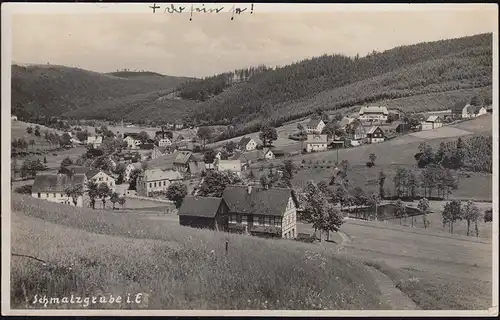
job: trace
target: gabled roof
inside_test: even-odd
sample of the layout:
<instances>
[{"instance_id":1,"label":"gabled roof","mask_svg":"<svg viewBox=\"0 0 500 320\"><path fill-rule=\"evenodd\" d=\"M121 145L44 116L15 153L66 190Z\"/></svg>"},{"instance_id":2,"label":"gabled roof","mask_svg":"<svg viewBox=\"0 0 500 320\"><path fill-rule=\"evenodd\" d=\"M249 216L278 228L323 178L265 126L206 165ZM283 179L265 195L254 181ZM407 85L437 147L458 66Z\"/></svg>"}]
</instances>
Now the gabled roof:
<instances>
[{"instance_id":1,"label":"gabled roof","mask_svg":"<svg viewBox=\"0 0 500 320\"><path fill-rule=\"evenodd\" d=\"M317 143L326 144L327 142L327 135L307 135L307 140L304 142L307 144L319 144Z\"/></svg>"},{"instance_id":2,"label":"gabled roof","mask_svg":"<svg viewBox=\"0 0 500 320\"><path fill-rule=\"evenodd\" d=\"M438 119L440 120L439 116L433 115L434 116L429 116L426 121L427 122L434 122L438 120Z\"/></svg>"},{"instance_id":3,"label":"gabled roof","mask_svg":"<svg viewBox=\"0 0 500 320\"><path fill-rule=\"evenodd\" d=\"M215 217L219 208L224 201L222 198L211 197L191 196L186 196L183 201L178 211L178 216L191 216L211 218Z\"/></svg>"},{"instance_id":4,"label":"gabled roof","mask_svg":"<svg viewBox=\"0 0 500 320\"><path fill-rule=\"evenodd\" d=\"M191 174L200 174L206 170L206 166L205 162L201 161L190 161L189 164L189 170Z\"/></svg>"},{"instance_id":5,"label":"gabled roof","mask_svg":"<svg viewBox=\"0 0 500 320\"><path fill-rule=\"evenodd\" d=\"M272 152L270 153L274 154L273 150L270 148L264 148L263 147L262 152L264 156L269 152Z\"/></svg>"},{"instance_id":6,"label":"gabled roof","mask_svg":"<svg viewBox=\"0 0 500 320\"><path fill-rule=\"evenodd\" d=\"M139 138L139 134L137 133L124 133L123 136L124 139L128 137L129 135L132 138L137 139Z\"/></svg>"},{"instance_id":7,"label":"gabled roof","mask_svg":"<svg viewBox=\"0 0 500 320\"><path fill-rule=\"evenodd\" d=\"M248 137L244 137L239 141L238 145L241 147L246 147L248 143L253 139Z\"/></svg>"},{"instance_id":8,"label":"gabled roof","mask_svg":"<svg viewBox=\"0 0 500 320\"><path fill-rule=\"evenodd\" d=\"M377 129L380 129L383 133L383 130L378 126L373 126L371 127L370 127L368 131L365 133L369 134L373 134Z\"/></svg>"},{"instance_id":9,"label":"gabled roof","mask_svg":"<svg viewBox=\"0 0 500 320\"><path fill-rule=\"evenodd\" d=\"M355 120L354 118L343 117L339 123L339 127L342 128L344 128Z\"/></svg>"},{"instance_id":10,"label":"gabled roof","mask_svg":"<svg viewBox=\"0 0 500 320\"><path fill-rule=\"evenodd\" d=\"M87 179L91 179L92 178L100 172L102 171L98 169L90 169L92 170L88 170L86 174Z\"/></svg>"},{"instance_id":11,"label":"gabled roof","mask_svg":"<svg viewBox=\"0 0 500 320\"><path fill-rule=\"evenodd\" d=\"M287 206L289 198L292 197L297 207L298 205L295 195L292 189L284 188L271 188L267 189L259 187L253 186L249 195L247 186L229 186L225 189L222 197L228 206L230 212L238 214L252 214L272 216L283 216Z\"/></svg>"},{"instance_id":12,"label":"gabled roof","mask_svg":"<svg viewBox=\"0 0 500 320\"><path fill-rule=\"evenodd\" d=\"M386 115L388 114L388 112L387 107L383 106L370 106L366 107L361 107L360 111L359 112L360 115L367 113L374 113L378 114L382 113Z\"/></svg>"},{"instance_id":13,"label":"gabled roof","mask_svg":"<svg viewBox=\"0 0 500 320\"><path fill-rule=\"evenodd\" d=\"M32 193L53 192L64 192L66 186L74 186L80 184L83 190L85 178L85 174L76 174L72 175L60 174L53 174L49 175L36 175L32 188Z\"/></svg>"},{"instance_id":14,"label":"gabled roof","mask_svg":"<svg viewBox=\"0 0 500 320\"><path fill-rule=\"evenodd\" d=\"M173 170L150 169L149 169L147 169L141 174L144 178L145 181L166 180L182 180L183 177L181 173L177 171Z\"/></svg>"},{"instance_id":15,"label":"gabled roof","mask_svg":"<svg viewBox=\"0 0 500 320\"><path fill-rule=\"evenodd\" d=\"M465 101L460 101L456 103L455 104L452 108L452 112L455 113L462 114L463 109L467 104L467 102Z\"/></svg>"},{"instance_id":16,"label":"gabled roof","mask_svg":"<svg viewBox=\"0 0 500 320\"><path fill-rule=\"evenodd\" d=\"M168 149L168 147L160 146L155 146L154 150L155 149L158 150L160 153L165 154Z\"/></svg>"},{"instance_id":17,"label":"gabled roof","mask_svg":"<svg viewBox=\"0 0 500 320\"><path fill-rule=\"evenodd\" d=\"M82 166L72 165L67 166L65 167L70 171L74 173L72 174L87 174L87 173L90 169L90 168Z\"/></svg>"},{"instance_id":18,"label":"gabled roof","mask_svg":"<svg viewBox=\"0 0 500 320\"><path fill-rule=\"evenodd\" d=\"M187 164L189 161L192 155L192 152L188 151L177 151L177 152L173 161L174 164Z\"/></svg>"},{"instance_id":19,"label":"gabled roof","mask_svg":"<svg viewBox=\"0 0 500 320\"><path fill-rule=\"evenodd\" d=\"M307 128L314 129L316 129L320 122L322 122L322 119L314 118L316 119L312 119L306 124Z\"/></svg>"},{"instance_id":20,"label":"gabled roof","mask_svg":"<svg viewBox=\"0 0 500 320\"><path fill-rule=\"evenodd\" d=\"M236 151L232 157L228 160L237 160L245 162L250 161L256 161L260 159L263 159L265 154L262 150L251 150L253 151L241 152Z\"/></svg>"},{"instance_id":21,"label":"gabled roof","mask_svg":"<svg viewBox=\"0 0 500 320\"><path fill-rule=\"evenodd\" d=\"M481 106L469 106L468 111L469 114L478 114L479 112L483 107Z\"/></svg>"}]
</instances>

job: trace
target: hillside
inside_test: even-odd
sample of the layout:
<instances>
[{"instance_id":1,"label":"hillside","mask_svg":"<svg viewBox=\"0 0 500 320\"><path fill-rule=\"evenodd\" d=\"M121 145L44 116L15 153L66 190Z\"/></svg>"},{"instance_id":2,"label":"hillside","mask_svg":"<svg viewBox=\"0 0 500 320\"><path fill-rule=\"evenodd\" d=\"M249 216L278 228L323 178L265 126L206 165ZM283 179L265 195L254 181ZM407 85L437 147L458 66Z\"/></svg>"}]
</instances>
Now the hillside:
<instances>
[{"instance_id":1,"label":"hillside","mask_svg":"<svg viewBox=\"0 0 500 320\"><path fill-rule=\"evenodd\" d=\"M259 67L239 70L201 79L182 79L163 76L150 72L134 72L126 71L108 74L98 74L76 69L60 67L13 67L13 108L18 116L25 110L35 110L34 105L41 106L41 114L52 115L62 109L63 115L75 118L95 118L147 122L157 124L175 119L195 122L199 124L230 124L234 126L231 136L257 131L263 122L270 122L275 125L309 115L319 108L327 110L350 107L359 104L443 93L444 98L440 98L439 105L444 109L450 108L457 99L470 99L472 95L478 95L482 101L491 102L492 68L492 34L482 34L473 36L398 47L381 53L374 52L364 57L349 57L337 54L318 57L275 68ZM448 99L448 92L458 93Z\"/></svg>"},{"instance_id":2,"label":"hillside","mask_svg":"<svg viewBox=\"0 0 500 320\"><path fill-rule=\"evenodd\" d=\"M267 240L253 237L203 231L178 226L169 222L140 219L136 215L80 208L67 211L67 206L48 202L12 193L12 253L30 255L47 262L47 267L43 267L39 262L16 256L12 258L12 308L21 308L26 305L21 288L25 288L28 295L60 296L66 293L83 294L87 296L101 292L117 295L127 292L142 293L149 295L147 304L142 307L149 309L208 309L213 310L244 309L326 309L333 310L386 309L391 307L381 302L379 289L363 265L348 258L339 258L331 251L298 242L282 240ZM225 240L229 241L229 253L225 255L224 246ZM109 308L119 308L116 304L102 307ZM76 249L74 243L83 244ZM41 287L41 282L50 284Z\"/></svg>"},{"instance_id":3,"label":"hillside","mask_svg":"<svg viewBox=\"0 0 500 320\"><path fill-rule=\"evenodd\" d=\"M169 92L179 84L188 79L154 74L142 74L138 76L130 76L126 77L99 73L80 69L54 65L40 65L22 66L12 65L12 113L16 114L20 119L31 120L39 116L59 116L65 113L69 115L76 110L86 110L85 115L91 115L94 109L100 108L102 104L116 99L159 91Z\"/></svg>"}]
</instances>

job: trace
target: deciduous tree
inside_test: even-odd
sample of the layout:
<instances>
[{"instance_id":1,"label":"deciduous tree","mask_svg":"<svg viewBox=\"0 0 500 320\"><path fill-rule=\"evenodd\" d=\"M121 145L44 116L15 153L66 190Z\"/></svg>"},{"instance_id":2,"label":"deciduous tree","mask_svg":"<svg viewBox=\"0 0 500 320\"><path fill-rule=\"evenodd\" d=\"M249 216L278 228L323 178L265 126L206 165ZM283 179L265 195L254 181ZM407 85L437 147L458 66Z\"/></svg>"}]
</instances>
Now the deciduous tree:
<instances>
[{"instance_id":1,"label":"deciduous tree","mask_svg":"<svg viewBox=\"0 0 500 320\"><path fill-rule=\"evenodd\" d=\"M277 134L276 129L268 125L264 125L261 130L259 134L259 138L262 142L264 146L267 146L271 145L273 141L277 140Z\"/></svg>"},{"instance_id":2,"label":"deciduous tree","mask_svg":"<svg viewBox=\"0 0 500 320\"><path fill-rule=\"evenodd\" d=\"M167 198L175 203L176 208L180 208L181 205L184 199L188 192L187 191L187 187L185 184L178 182L173 182L167 189L166 194Z\"/></svg>"}]
</instances>

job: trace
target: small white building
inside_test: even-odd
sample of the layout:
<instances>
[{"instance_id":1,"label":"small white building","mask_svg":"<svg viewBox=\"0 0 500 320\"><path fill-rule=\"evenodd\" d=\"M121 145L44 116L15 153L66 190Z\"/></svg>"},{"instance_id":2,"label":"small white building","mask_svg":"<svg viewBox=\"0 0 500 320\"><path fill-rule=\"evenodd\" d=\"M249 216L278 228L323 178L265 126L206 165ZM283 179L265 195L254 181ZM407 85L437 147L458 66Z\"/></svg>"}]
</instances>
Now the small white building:
<instances>
[{"instance_id":1,"label":"small white building","mask_svg":"<svg viewBox=\"0 0 500 320\"><path fill-rule=\"evenodd\" d=\"M434 116L429 116L426 121L421 122L422 131L425 130L430 130L442 127L443 124L441 119L439 116L433 115Z\"/></svg>"},{"instance_id":2,"label":"small white building","mask_svg":"<svg viewBox=\"0 0 500 320\"><path fill-rule=\"evenodd\" d=\"M319 151L323 151L327 150L328 142L327 135L307 135L307 140L303 142L303 149L305 149L307 153L308 152Z\"/></svg>"},{"instance_id":3,"label":"small white building","mask_svg":"<svg viewBox=\"0 0 500 320\"><path fill-rule=\"evenodd\" d=\"M11 117L11 121L17 121L18 120L17 116L13 115Z\"/></svg>"},{"instance_id":4,"label":"small white building","mask_svg":"<svg viewBox=\"0 0 500 320\"><path fill-rule=\"evenodd\" d=\"M172 141L168 138L160 138L156 141L158 141L158 146L161 147L167 147L172 145Z\"/></svg>"},{"instance_id":5,"label":"small white building","mask_svg":"<svg viewBox=\"0 0 500 320\"><path fill-rule=\"evenodd\" d=\"M363 121L364 122L381 122L387 121L388 115L389 113L387 107L383 106L374 106L364 107L364 106L360 108L359 113L359 120Z\"/></svg>"},{"instance_id":6,"label":"small white building","mask_svg":"<svg viewBox=\"0 0 500 320\"><path fill-rule=\"evenodd\" d=\"M88 145L92 145L94 148L98 148L102 143L103 141L103 137L99 135L100 136L88 136L87 139L87 143Z\"/></svg>"},{"instance_id":7,"label":"small white building","mask_svg":"<svg viewBox=\"0 0 500 320\"><path fill-rule=\"evenodd\" d=\"M238 175L239 177L241 174L241 161L239 160L217 160L215 164L215 166L216 170L222 172L226 171L228 172L232 172Z\"/></svg>"},{"instance_id":8,"label":"small white building","mask_svg":"<svg viewBox=\"0 0 500 320\"><path fill-rule=\"evenodd\" d=\"M113 193L116 189L115 179L107 174L100 170L90 170L86 173L86 177L88 181L93 181L98 185L105 183Z\"/></svg>"},{"instance_id":9,"label":"small white building","mask_svg":"<svg viewBox=\"0 0 500 320\"><path fill-rule=\"evenodd\" d=\"M167 190L171 183L176 182L181 182L183 179L183 175L179 172L175 170L148 169L147 169L142 173L138 176L137 181L136 188L138 196L151 197L153 192L159 192Z\"/></svg>"},{"instance_id":10,"label":"small white building","mask_svg":"<svg viewBox=\"0 0 500 320\"><path fill-rule=\"evenodd\" d=\"M325 123L320 119L311 119L307 124L305 128L307 134L321 134L325 126Z\"/></svg>"},{"instance_id":11,"label":"small white building","mask_svg":"<svg viewBox=\"0 0 500 320\"><path fill-rule=\"evenodd\" d=\"M270 148L264 148L263 147L262 152L264 159L270 160L275 159L275 156L273 152Z\"/></svg>"},{"instance_id":12,"label":"small white building","mask_svg":"<svg viewBox=\"0 0 500 320\"><path fill-rule=\"evenodd\" d=\"M367 138L369 143L376 143L385 141L385 135L382 129L378 126L372 126L366 133Z\"/></svg>"},{"instance_id":13,"label":"small white building","mask_svg":"<svg viewBox=\"0 0 500 320\"><path fill-rule=\"evenodd\" d=\"M32 197L47 200L53 202L71 205L74 205L73 198L66 193L67 188L74 187L80 190L81 194L76 197L76 207L83 207L83 194L87 180L85 174L76 174L72 175L60 174L51 174L49 175L36 175L32 188Z\"/></svg>"},{"instance_id":14,"label":"small white building","mask_svg":"<svg viewBox=\"0 0 500 320\"><path fill-rule=\"evenodd\" d=\"M256 149L257 145L257 144L253 139L248 137L244 137L239 141L238 146L239 150L244 152L247 151L251 151Z\"/></svg>"},{"instance_id":15,"label":"small white building","mask_svg":"<svg viewBox=\"0 0 500 320\"><path fill-rule=\"evenodd\" d=\"M125 132L123 141L127 143L127 147L130 149L138 149L142 143L143 142L139 139L138 138L138 134L132 133L126 133Z\"/></svg>"}]
</instances>

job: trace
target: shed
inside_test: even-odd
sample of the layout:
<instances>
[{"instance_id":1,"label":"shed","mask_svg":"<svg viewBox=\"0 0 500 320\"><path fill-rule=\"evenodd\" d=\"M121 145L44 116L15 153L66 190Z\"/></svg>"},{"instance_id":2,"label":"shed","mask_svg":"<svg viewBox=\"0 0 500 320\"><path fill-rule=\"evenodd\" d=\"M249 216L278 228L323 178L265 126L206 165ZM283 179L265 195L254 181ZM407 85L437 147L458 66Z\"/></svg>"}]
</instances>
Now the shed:
<instances>
[{"instance_id":1,"label":"shed","mask_svg":"<svg viewBox=\"0 0 500 320\"><path fill-rule=\"evenodd\" d=\"M186 196L178 212L179 220L180 225L198 228L205 228L217 230L227 230L227 217L228 207L222 198L212 197L190 196Z\"/></svg>"}]
</instances>

